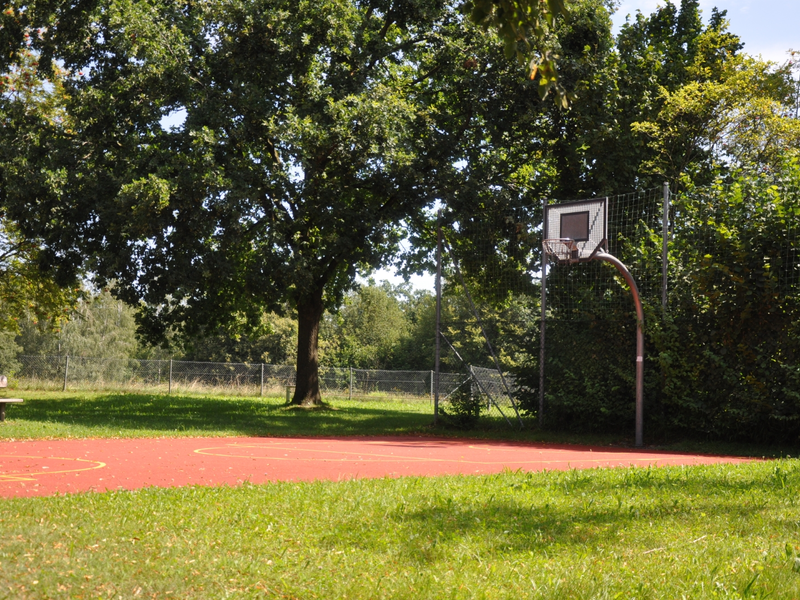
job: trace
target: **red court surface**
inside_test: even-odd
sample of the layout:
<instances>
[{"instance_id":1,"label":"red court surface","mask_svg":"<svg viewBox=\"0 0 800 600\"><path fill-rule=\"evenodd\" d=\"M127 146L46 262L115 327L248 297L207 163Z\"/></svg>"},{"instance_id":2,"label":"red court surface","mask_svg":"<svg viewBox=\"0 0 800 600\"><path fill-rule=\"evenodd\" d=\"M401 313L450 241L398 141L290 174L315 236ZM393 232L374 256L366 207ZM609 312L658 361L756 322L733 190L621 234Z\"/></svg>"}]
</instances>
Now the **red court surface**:
<instances>
[{"instance_id":1,"label":"red court surface","mask_svg":"<svg viewBox=\"0 0 800 600\"><path fill-rule=\"evenodd\" d=\"M528 471L561 470L576 468L684 465L743 462L749 459L622 449L513 442L419 437L376 437L370 438L220 438L104 439L0 442L0 497L41 496L89 491L130 490L149 486L172 487L191 485L237 485L245 482L300 481L457 474L491 474L507 469Z\"/></svg>"}]
</instances>

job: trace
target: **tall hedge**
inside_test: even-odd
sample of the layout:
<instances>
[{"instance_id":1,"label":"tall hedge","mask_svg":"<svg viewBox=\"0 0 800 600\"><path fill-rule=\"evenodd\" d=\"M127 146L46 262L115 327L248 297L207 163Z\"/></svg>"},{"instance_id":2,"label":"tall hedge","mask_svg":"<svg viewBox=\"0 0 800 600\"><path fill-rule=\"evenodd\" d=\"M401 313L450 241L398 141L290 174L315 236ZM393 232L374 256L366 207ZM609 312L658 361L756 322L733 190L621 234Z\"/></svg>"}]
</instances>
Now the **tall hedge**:
<instances>
[{"instance_id":1,"label":"tall hedge","mask_svg":"<svg viewBox=\"0 0 800 600\"><path fill-rule=\"evenodd\" d=\"M793 160L777 175L740 174L734 182L686 192L678 198L670 267L673 284L668 313L651 334L664 375L663 401L673 426L725 438L800 441L800 209L800 164Z\"/></svg>"}]
</instances>

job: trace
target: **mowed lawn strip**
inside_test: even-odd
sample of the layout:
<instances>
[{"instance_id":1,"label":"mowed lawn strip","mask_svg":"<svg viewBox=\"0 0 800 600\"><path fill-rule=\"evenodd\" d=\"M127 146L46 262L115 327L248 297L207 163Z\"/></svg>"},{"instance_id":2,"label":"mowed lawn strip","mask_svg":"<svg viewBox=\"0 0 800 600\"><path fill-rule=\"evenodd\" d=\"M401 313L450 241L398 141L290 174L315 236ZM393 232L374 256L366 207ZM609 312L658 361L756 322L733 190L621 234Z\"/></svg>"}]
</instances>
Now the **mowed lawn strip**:
<instances>
[{"instance_id":1,"label":"mowed lawn strip","mask_svg":"<svg viewBox=\"0 0 800 600\"><path fill-rule=\"evenodd\" d=\"M383 479L211 488L155 489L0 501L0 598L144 597L208 598L212 597L351 598L640 598L800 598L800 460L781 459L747 464L526 473L508 472L492 476Z\"/></svg>"},{"instance_id":2,"label":"mowed lawn strip","mask_svg":"<svg viewBox=\"0 0 800 600\"><path fill-rule=\"evenodd\" d=\"M25 403L11 407L7 412L7 421L0 426L0 439L181 437L186 436L241 436L356 435L416 433L430 429L432 418L432 405L426 401L354 400L331 398L334 410L310 411L285 407L285 397L247 397L194 394L165 394L97 392L24 392Z\"/></svg>"},{"instance_id":3,"label":"mowed lawn strip","mask_svg":"<svg viewBox=\"0 0 800 600\"><path fill-rule=\"evenodd\" d=\"M537 431L533 420L529 418L522 430L514 419L511 425L501 416L482 417L478 428L462 429L447 426L444 416L439 427L433 428L433 403L425 399L381 397L353 398L328 396L329 410L308 410L286 406L284 396L247 397L194 393L164 394L160 393L24 391L15 393L24 397L25 402L8 410L7 421L0 426L0 440L98 438L262 436L277 437L318 436L425 435L592 444L633 444L633 429L629 439L619 436L591 436ZM764 455L763 449L734 449L757 457Z\"/></svg>"},{"instance_id":4,"label":"mowed lawn strip","mask_svg":"<svg viewBox=\"0 0 800 600\"><path fill-rule=\"evenodd\" d=\"M272 437L405 435L427 435L593 445L633 446L633 424L621 435L592 435L584 433L539 431L533 418L526 418L522 430L512 418L512 426L501 417L482 417L479 426L473 429L449 427L444 417L434 429L432 403L423 399L327 397L334 410L310 411L285 407L285 397L250 397L192 393L163 394L159 393L18 391L13 393L25 398L24 404L14 405L7 410L7 420L0 425L0 440L100 438L267 436ZM710 442L702 440L660 440L645 429L645 442L650 448L697 453L765 457L795 455L797 448L750 444Z\"/></svg>"}]
</instances>

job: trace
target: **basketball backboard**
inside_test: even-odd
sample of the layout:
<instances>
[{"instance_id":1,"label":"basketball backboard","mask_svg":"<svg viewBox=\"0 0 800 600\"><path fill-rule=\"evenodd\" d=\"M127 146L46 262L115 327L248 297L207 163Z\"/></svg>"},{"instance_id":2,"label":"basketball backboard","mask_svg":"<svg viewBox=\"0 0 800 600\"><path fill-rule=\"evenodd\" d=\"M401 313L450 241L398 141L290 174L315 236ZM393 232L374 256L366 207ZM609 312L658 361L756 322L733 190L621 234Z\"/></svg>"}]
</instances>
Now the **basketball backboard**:
<instances>
[{"instance_id":1,"label":"basketball backboard","mask_svg":"<svg viewBox=\"0 0 800 600\"><path fill-rule=\"evenodd\" d=\"M550 258L559 262L571 263L591 260L596 253L601 250L605 251L607 243L607 224L608 202L607 198L602 198L554 205L546 207L544 227L544 249Z\"/></svg>"}]
</instances>

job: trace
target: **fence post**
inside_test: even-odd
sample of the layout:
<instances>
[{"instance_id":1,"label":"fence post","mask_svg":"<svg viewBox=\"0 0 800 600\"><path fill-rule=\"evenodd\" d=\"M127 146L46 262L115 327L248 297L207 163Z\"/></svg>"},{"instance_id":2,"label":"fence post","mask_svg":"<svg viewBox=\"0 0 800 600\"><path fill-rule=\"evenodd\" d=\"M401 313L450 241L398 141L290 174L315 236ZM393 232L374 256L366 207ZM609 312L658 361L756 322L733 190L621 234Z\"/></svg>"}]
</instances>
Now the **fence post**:
<instances>
[{"instance_id":1,"label":"fence post","mask_svg":"<svg viewBox=\"0 0 800 600\"><path fill-rule=\"evenodd\" d=\"M663 206L662 229L662 310L665 314L667 309L668 261L668 248L669 226L670 198L669 182L664 182L663 187Z\"/></svg>"},{"instance_id":2,"label":"fence post","mask_svg":"<svg viewBox=\"0 0 800 600\"><path fill-rule=\"evenodd\" d=\"M540 306L541 310L540 323L539 375L539 392L538 415L538 424L540 429L544 429L545 393L545 360L546 308L547 262L547 253L542 251L541 268L541 276L540 281L541 287ZM547 199L543 198L543 235L546 235L547 227Z\"/></svg>"},{"instance_id":3,"label":"fence post","mask_svg":"<svg viewBox=\"0 0 800 600\"><path fill-rule=\"evenodd\" d=\"M69 355L67 355L66 358L65 365L64 378L63 387L63 391L67 390L68 371L69 365Z\"/></svg>"},{"instance_id":4,"label":"fence post","mask_svg":"<svg viewBox=\"0 0 800 600\"><path fill-rule=\"evenodd\" d=\"M349 400L352 400L353 396L353 368L349 366Z\"/></svg>"},{"instance_id":5,"label":"fence post","mask_svg":"<svg viewBox=\"0 0 800 600\"><path fill-rule=\"evenodd\" d=\"M173 376L173 361L174 360L170 359L169 378L169 383L168 392L170 395L172 390Z\"/></svg>"},{"instance_id":6,"label":"fence post","mask_svg":"<svg viewBox=\"0 0 800 600\"><path fill-rule=\"evenodd\" d=\"M264 368L265 366L262 362L261 367L260 390L260 396L263 397L264 395Z\"/></svg>"},{"instance_id":7,"label":"fence post","mask_svg":"<svg viewBox=\"0 0 800 600\"><path fill-rule=\"evenodd\" d=\"M434 409L433 422L434 426L438 425L440 388L439 384L440 380L440 350L441 330L442 276L442 212L440 208L437 215L437 235L436 262L437 268L435 282L436 304L435 329L435 350L434 365L435 373L434 396Z\"/></svg>"},{"instance_id":8,"label":"fence post","mask_svg":"<svg viewBox=\"0 0 800 600\"><path fill-rule=\"evenodd\" d=\"M432 403L434 400L434 372L432 369L430 372L431 377L430 382L430 399Z\"/></svg>"}]
</instances>

